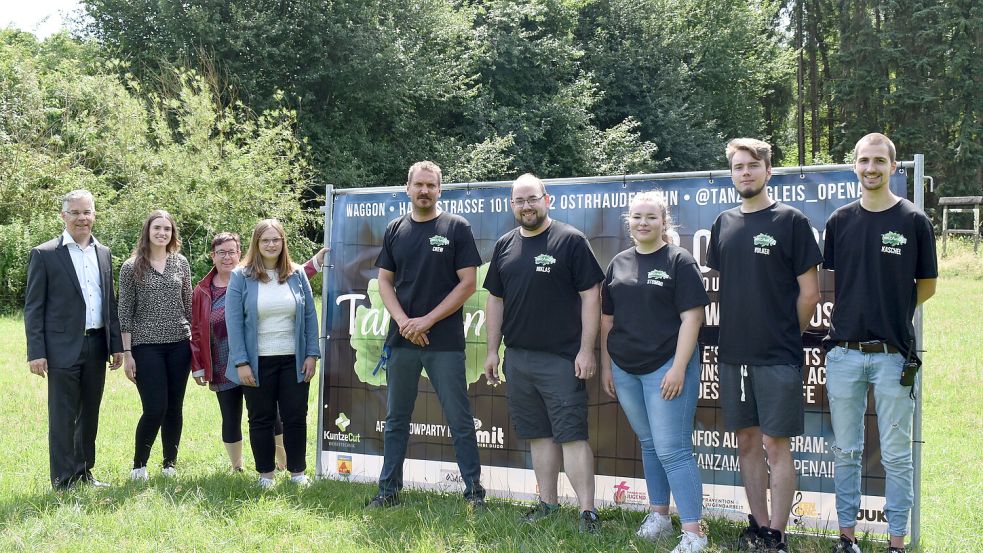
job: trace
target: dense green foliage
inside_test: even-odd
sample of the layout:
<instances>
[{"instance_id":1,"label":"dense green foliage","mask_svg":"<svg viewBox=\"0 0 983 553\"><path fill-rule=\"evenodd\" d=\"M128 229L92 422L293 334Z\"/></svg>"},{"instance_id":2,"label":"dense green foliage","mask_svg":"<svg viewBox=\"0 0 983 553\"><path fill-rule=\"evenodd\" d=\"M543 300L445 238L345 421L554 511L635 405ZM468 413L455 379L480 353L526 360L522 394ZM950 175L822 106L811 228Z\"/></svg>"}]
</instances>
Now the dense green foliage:
<instances>
[{"instance_id":1,"label":"dense green foliage","mask_svg":"<svg viewBox=\"0 0 983 553\"><path fill-rule=\"evenodd\" d=\"M83 44L59 35L39 44L30 34L0 30L0 283L0 307L21 306L30 248L57 235L61 231L60 197L70 189L87 188L95 194L97 215L95 236L113 249L118 266L135 244L144 219L151 209L165 208L175 215L194 274L201 277L212 263L206 255L211 235L220 230L235 230L247 236L259 216L276 216L284 221L297 254L308 255L314 246L303 236L313 225L313 214L302 209L301 196L310 189L311 174L294 131L296 114L285 108L272 109L258 116L238 103L219 109L213 99L215 92L197 73L176 70L161 75L167 82L152 92L133 79L117 78L114 63L104 61L94 44Z\"/></svg>"},{"instance_id":2,"label":"dense green foliage","mask_svg":"<svg viewBox=\"0 0 983 553\"><path fill-rule=\"evenodd\" d=\"M0 51L0 305L19 304L27 249L58 230L56 198L70 188L90 187L99 199L98 236L113 245L119 259L129 251L141 216L152 207L167 207L178 217L199 274L207 264L200 251L207 236L217 228L246 229L258 215L280 214L298 234L315 237L313 206L323 185L363 186L400 184L411 161L430 158L444 166L446 181L499 180L529 171L548 177L707 169L724 166L723 143L736 136L761 137L773 143L781 165L846 161L855 141L868 131L885 131L896 140L902 160L922 152L937 185L936 196L980 194L983 183L983 95L980 80L983 39L983 5L972 0L555 0L202 0L84 0L73 38L60 34L40 43L27 34L3 30ZM300 241L300 252L307 254L312 244Z\"/></svg>"}]
</instances>

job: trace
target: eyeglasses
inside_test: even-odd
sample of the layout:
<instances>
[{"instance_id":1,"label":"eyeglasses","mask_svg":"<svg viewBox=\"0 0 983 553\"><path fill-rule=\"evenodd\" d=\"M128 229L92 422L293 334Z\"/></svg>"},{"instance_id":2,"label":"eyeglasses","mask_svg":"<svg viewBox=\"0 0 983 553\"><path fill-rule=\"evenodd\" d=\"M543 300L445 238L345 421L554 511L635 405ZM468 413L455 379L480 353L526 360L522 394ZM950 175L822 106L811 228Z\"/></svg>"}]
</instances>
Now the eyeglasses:
<instances>
[{"instance_id":1,"label":"eyeglasses","mask_svg":"<svg viewBox=\"0 0 983 553\"><path fill-rule=\"evenodd\" d=\"M67 214L74 219L79 217L83 215L87 217L91 217L96 213L92 210L85 210L83 211L72 210L62 212Z\"/></svg>"},{"instance_id":2,"label":"eyeglasses","mask_svg":"<svg viewBox=\"0 0 983 553\"><path fill-rule=\"evenodd\" d=\"M262 246L276 245L280 244L283 240L280 238L273 238L269 239L262 239L259 241Z\"/></svg>"},{"instance_id":3,"label":"eyeglasses","mask_svg":"<svg viewBox=\"0 0 983 553\"><path fill-rule=\"evenodd\" d=\"M239 250L214 250L213 253L216 257L224 258L225 257L233 257L239 254Z\"/></svg>"},{"instance_id":4,"label":"eyeglasses","mask_svg":"<svg viewBox=\"0 0 983 553\"><path fill-rule=\"evenodd\" d=\"M545 194L536 197L522 198L516 198L511 200L514 205L520 208L524 207L527 204L531 206L539 203L545 196Z\"/></svg>"}]
</instances>

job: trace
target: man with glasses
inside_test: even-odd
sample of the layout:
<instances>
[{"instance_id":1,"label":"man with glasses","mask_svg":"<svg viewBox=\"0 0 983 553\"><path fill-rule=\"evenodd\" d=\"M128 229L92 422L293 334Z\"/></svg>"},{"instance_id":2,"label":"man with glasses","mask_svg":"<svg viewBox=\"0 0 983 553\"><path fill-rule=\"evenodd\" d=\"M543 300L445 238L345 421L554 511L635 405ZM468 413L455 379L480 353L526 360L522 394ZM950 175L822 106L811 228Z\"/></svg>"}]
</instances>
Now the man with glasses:
<instances>
[{"instance_id":1,"label":"man with glasses","mask_svg":"<svg viewBox=\"0 0 983 553\"><path fill-rule=\"evenodd\" d=\"M110 250L92 236L95 212L93 195L85 190L74 190L62 198L61 217L66 226L62 235L32 249L29 260L24 314L30 371L48 380L49 454L51 486L57 490L65 490L82 481L98 487L108 486L92 477L99 412L104 387L106 361L112 355L110 368L115 370L122 364L123 351L116 305Z\"/></svg>"},{"instance_id":2,"label":"man with glasses","mask_svg":"<svg viewBox=\"0 0 983 553\"><path fill-rule=\"evenodd\" d=\"M605 277L584 235L571 226L549 218L550 199L541 180L529 173L514 181L511 193L513 212L520 225L497 240L484 286L489 292L486 308L487 355L484 372L490 384L499 382L499 346L503 336L507 348L503 368L508 383L507 400L511 419L518 437L529 440L533 466L541 499L522 519L531 522L552 514L558 509L557 482L561 462L579 500L581 532L594 533L600 528L594 505L594 460L588 437L586 382L596 371L595 347L600 317L600 283Z\"/></svg>"},{"instance_id":3,"label":"man with glasses","mask_svg":"<svg viewBox=\"0 0 983 553\"><path fill-rule=\"evenodd\" d=\"M438 209L442 173L440 167L428 160L410 166L406 188L412 207L409 213L392 221L385 232L382 249L376 262L380 295L392 319L386 344L390 352L386 361L387 409L384 437L384 457L377 494L367 505L368 510L398 505L403 484L403 468L409 437L409 429L422 369L426 369L428 378L437 395L451 431L457 461L465 488L464 495L471 509L483 509L485 492L480 482L480 463L473 417L467 393L463 305L475 290L478 267L481 261L469 223L462 217Z\"/></svg>"}]
</instances>

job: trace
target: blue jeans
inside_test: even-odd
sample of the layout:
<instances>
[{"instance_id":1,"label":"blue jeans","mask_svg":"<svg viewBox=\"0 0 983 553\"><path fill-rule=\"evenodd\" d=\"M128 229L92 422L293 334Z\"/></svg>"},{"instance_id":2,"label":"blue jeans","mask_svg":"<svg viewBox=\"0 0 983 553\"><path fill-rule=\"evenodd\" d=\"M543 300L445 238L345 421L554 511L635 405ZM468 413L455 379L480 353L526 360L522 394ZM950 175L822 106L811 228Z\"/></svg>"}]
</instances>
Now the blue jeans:
<instances>
[{"instance_id":1,"label":"blue jeans","mask_svg":"<svg viewBox=\"0 0 983 553\"><path fill-rule=\"evenodd\" d=\"M626 372L612 362L612 370L618 398L627 417L640 442L643 466L650 504L669 506L670 490L675 497L681 523L698 522L702 514L702 481L696 460L693 455L692 435L699 388L700 370L698 354L694 353L687 366L682 394L671 400L663 400L661 393L661 382L672 366L672 358L654 372L643 375L634 375Z\"/></svg>"},{"instance_id":2,"label":"blue jeans","mask_svg":"<svg viewBox=\"0 0 983 553\"><path fill-rule=\"evenodd\" d=\"M888 521L890 535L906 536L909 513L913 502L912 427L914 401L909 395L911 388L901 386L899 381L904 360L902 354L865 353L836 346L827 355L827 391L833 427L835 467L834 479L839 527L854 527L861 502L861 470L864 445L864 417L867 406L868 385L873 387L880 441L881 460L886 473L884 514Z\"/></svg>"},{"instance_id":3,"label":"blue jeans","mask_svg":"<svg viewBox=\"0 0 983 553\"><path fill-rule=\"evenodd\" d=\"M474 422L467 392L465 357L464 351L427 351L415 348L397 347L392 350L387 366L387 415L384 434L384 458L379 484L379 494L385 496L397 494L403 488L403 468L409 437L409 426L417 395L421 371L425 367L431 383L437 395L452 435L455 454L465 488L465 498L483 498L486 493L480 483L480 464Z\"/></svg>"}]
</instances>

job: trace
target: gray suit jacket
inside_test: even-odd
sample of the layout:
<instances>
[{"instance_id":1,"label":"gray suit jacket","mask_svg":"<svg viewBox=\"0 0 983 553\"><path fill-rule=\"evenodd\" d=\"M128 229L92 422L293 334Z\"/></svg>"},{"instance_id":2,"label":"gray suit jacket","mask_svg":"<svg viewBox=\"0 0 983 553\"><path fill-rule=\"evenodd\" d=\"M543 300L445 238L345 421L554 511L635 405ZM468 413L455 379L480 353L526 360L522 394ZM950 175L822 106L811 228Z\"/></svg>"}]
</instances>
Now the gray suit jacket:
<instances>
[{"instance_id":1,"label":"gray suit jacket","mask_svg":"<svg viewBox=\"0 0 983 553\"><path fill-rule=\"evenodd\" d=\"M79 281L67 247L62 244L62 235L32 249L29 260L24 314L28 351L28 360L47 358L49 368L63 368L71 366L78 360L84 340L85 322L85 306ZM101 281L103 318L108 352L113 353L123 352L114 286L110 249L101 245L95 245Z\"/></svg>"}]
</instances>

